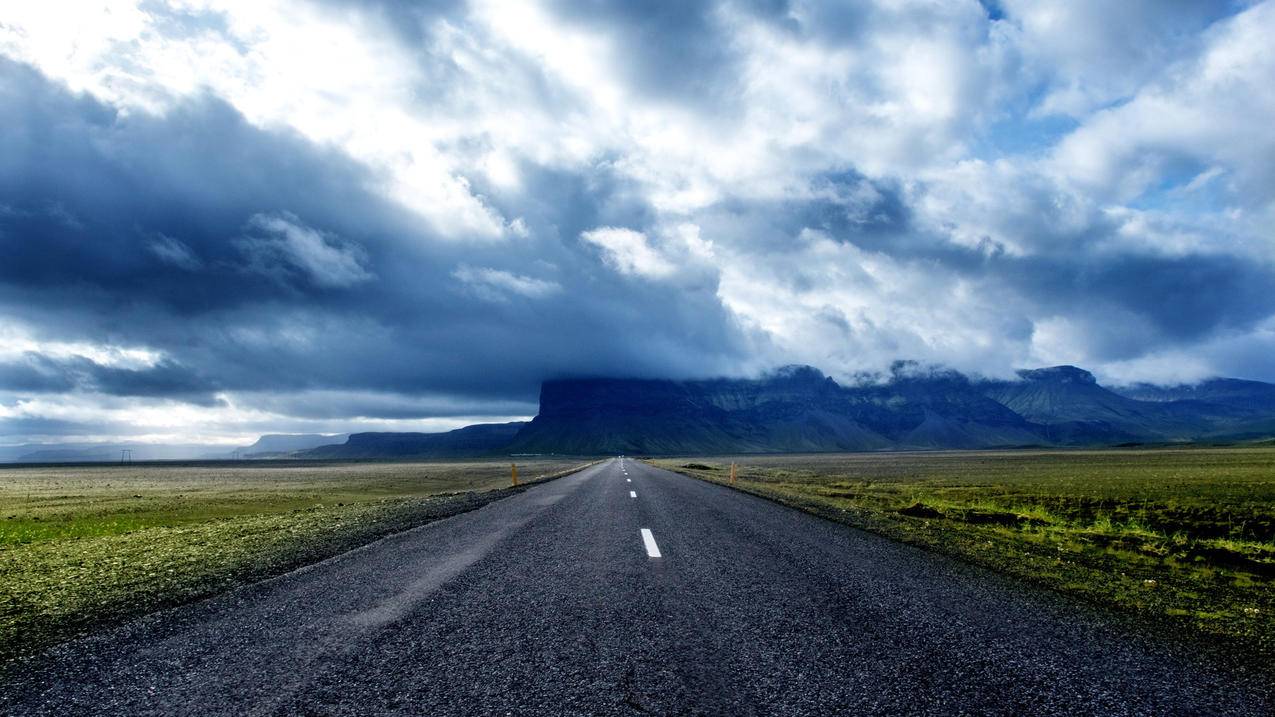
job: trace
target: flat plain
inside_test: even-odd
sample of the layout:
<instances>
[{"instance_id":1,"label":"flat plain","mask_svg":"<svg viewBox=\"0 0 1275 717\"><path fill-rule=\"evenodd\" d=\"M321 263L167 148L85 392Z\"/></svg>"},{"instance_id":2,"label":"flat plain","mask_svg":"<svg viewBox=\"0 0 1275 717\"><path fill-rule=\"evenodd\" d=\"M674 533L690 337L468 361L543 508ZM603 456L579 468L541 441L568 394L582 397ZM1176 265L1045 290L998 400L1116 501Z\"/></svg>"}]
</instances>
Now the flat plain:
<instances>
[{"instance_id":1,"label":"flat plain","mask_svg":"<svg viewBox=\"0 0 1275 717\"><path fill-rule=\"evenodd\" d=\"M731 463L737 465L734 487L831 519L940 552L1053 589L1165 624L1228 640L1268 657L1275 653L1275 451L1269 447L1071 450L1067 451L996 451L727 456L652 460L653 464L711 482L731 484Z\"/></svg>"},{"instance_id":2,"label":"flat plain","mask_svg":"<svg viewBox=\"0 0 1275 717\"><path fill-rule=\"evenodd\" d=\"M430 714L669 715L977 714L1002 715L1271 715L1274 704L1269 666L1214 642L1158 633L1123 616L953 558L819 518L752 495L629 460L611 459L454 517L400 533L313 565L58 645L0 675L0 714L50 715Z\"/></svg>"},{"instance_id":3,"label":"flat plain","mask_svg":"<svg viewBox=\"0 0 1275 717\"><path fill-rule=\"evenodd\" d=\"M0 661L18 657L91 628L196 599L308 564L397 532L482 505L511 493L510 464L505 461L396 463L261 462L0 467ZM573 470L581 461L539 460L518 463L521 482L530 483Z\"/></svg>"}]
</instances>

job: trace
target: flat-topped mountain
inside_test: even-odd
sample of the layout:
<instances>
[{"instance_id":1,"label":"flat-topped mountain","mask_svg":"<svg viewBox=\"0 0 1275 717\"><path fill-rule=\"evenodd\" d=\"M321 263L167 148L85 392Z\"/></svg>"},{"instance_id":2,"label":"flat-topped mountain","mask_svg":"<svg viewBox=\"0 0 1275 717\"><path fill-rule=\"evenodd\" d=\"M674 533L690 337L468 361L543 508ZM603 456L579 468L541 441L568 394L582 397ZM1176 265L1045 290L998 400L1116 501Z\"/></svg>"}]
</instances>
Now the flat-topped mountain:
<instances>
[{"instance_id":1,"label":"flat-topped mountain","mask_svg":"<svg viewBox=\"0 0 1275 717\"><path fill-rule=\"evenodd\" d=\"M521 431L512 444L517 451L532 452L607 453L659 453L871 450L895 447L978 447L1041 442L1036 427L984 394L960 374L950 373L918 379L901 377L886 384L846 388L811 367L790 367L763 379L720 379L696 381L589 379L550 381L542 385L540 414Z\"/></svg>"},{"instance_id":2,"label":"flat-topped mountain","mask_svg":"<svg viewBox=\"0 0 1275 717\"><path fill-rule=\"evenodd\" d=\"M520 421L500 424L478 424L447 432L432 433L376 432L351 434L345 444L327 445L293 454L297 457L320 459L438 458L471 457L502 453L525 423Z\"/></svg>"}]
</instances>

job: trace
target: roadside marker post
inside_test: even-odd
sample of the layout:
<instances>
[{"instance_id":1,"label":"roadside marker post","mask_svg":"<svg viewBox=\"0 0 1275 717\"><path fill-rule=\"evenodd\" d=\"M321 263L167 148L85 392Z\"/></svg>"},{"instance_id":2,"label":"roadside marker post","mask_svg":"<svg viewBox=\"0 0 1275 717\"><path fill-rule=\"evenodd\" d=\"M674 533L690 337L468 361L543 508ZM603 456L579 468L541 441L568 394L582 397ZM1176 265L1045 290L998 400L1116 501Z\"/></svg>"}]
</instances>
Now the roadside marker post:
<instances>
[{"instance_id":1,"label":"roadside marker post","mask_svg":"<svg viewBox=\"0 0 1275 717\"><path fill-rule=\"evenodd\" d=\"M518 473L517 469L516 464L511 464L511 469L512 485L515 487L519 485L518 478Z\"/></svg>"},{"instance_id":2,"label":"roadside marker post","mask_svg":"<svg viewBox=\"0 0 1275 717\"><path fill-rule=\"evenodd\" d=\"M735 485L736 482L736 464L732 462L730 473L730 482Z\"/></svg>"}]
</instances>

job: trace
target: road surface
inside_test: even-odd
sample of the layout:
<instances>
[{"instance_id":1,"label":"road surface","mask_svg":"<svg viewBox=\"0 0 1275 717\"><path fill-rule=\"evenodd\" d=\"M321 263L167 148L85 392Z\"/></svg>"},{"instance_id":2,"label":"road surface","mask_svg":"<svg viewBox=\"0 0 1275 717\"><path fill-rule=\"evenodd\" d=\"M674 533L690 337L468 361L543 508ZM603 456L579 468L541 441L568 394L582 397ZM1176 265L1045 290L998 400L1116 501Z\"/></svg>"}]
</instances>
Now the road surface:
<instances>
[{"instance_id":1,"label":"road surface","mask_svg":"<svg viewBox=\"0 0 1275 717\"><path fill-rule=\"evenodd\" d=\"M1148 636L1099 611L958 562L832 523L744 494L626 460L614 459L474 511L412 530L284 576L61 646L3 680L0 711L7 714L722 714L1271 714L1271 694L1262 679L1198 654L1188 645Z\"/></svg>"}]
</instances>

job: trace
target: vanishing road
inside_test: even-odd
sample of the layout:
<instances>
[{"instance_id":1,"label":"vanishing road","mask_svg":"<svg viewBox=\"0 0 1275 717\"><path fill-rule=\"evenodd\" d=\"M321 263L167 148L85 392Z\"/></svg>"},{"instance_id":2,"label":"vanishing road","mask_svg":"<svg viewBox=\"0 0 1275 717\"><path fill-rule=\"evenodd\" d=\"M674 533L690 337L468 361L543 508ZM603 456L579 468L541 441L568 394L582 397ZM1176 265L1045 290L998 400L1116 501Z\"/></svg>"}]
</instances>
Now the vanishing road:
<instances>
[{"instance_id":1,"label":"vanishing road","mask_svg":"<svg viewBox=\"0 0 1275 717\"><path fill-rule=\"evenodd\" d=\"M1183 644L1143 635L1103 613L948 559L806 515L750 496L626 460L613 459L575 475L540 485L476 511L427 525L281 577L67 644L0 680L0 714L89 714L723 714L1272 714L1270 686Z\"/></svg>"}]
</instances>

